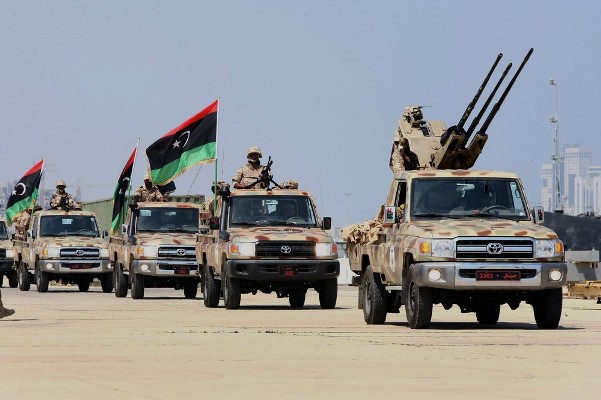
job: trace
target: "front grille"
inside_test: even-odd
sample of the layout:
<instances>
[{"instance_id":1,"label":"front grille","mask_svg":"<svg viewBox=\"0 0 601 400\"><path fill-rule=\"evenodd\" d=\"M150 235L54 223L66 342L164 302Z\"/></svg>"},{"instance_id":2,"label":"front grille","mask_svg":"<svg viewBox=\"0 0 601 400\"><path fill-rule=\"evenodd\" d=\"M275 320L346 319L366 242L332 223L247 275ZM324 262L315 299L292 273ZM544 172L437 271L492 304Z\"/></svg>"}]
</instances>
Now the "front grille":
<instances>
[{"instance_id":1,"label":"front grille","mask_svg":"<svg viewBox=\"0 0 601 400\"><path fill-rule=\"evenodd\" d=\"M195 248L192 246L163 246L158 248L158 258L174 258L191 259L195 259L196 255L195 252Z\"/></svg>"},{"instance_id":2,"label":"front grille","mask_svg":"<svg viewBox=\"0 0 601 400\"><path fill-rule=\"evenodd\" d=\"M315 242L299 241L263 241L256 244L256 256L259 257L295 258L299 257L308 258L315 258Z\"/></svg>"},{"instance_id":3,"label":"front grille","mask_svg":"<svg viewBox=\"0 0 601 400\"><path fill-rule=\"evenodd\" d=\"M457 259L532 259L534 252L533 240L527 239L487 238L482 239L461 239L456 242L456 249Z\"/></svg>"},{"instance_id":4,"label":"front grille","mask_svg":"<svg viewBox=\"0 0 601 400\"><path fill-rule=\"evenodd\" d=\"M76 247L70 247L68 248L61 248L60 253L60 257L75 258L95 258L99 257L99 248L87 247L78 248Z\"/></svg>"},{"instance_id":5,"label":"front grille","mask_svg":"<svg viewBox=\"0 0 601 400\"><path fill-rule=\"evenodd\" d=\"M509 272L520 272L521 279L525 279L532 278L536 277L537 271L536 269L517 269L515 270L513 269ZM476 269L459 269L459 276L463 278L467 278L474 279L476 278ZM507 272L507 269L485 269L485 271L490 272ZM483 269L477 269L481 271Z\"/></svg>"}]
</instances>

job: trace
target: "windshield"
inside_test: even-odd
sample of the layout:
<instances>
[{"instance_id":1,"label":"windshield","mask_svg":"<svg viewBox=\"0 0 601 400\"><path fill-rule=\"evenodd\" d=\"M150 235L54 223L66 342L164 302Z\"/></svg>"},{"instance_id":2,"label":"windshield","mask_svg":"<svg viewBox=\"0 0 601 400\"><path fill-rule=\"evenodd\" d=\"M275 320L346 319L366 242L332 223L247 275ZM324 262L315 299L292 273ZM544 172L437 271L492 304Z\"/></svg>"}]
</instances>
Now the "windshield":
<instances>
[{"instance_id":1,"label":"windshield","mask_svg":"<svg viewBox=\"0 0 601 400\"><path fill-rule=\"evenodd\" d=\"M4 240L8 239L8 237L6 225L4 221L0 221L0 240Z\"/></svg>"},{"instance_id":2,"label":"windshield","mask_svg":"<svg viewBox=\"0 0 601 400\"><path fill-rule=\"evenodd\" d=\"M256 225L261 226L271 226L294 225L305 227L317 227L316 218L310 197L302 196L241 196L231 198L229 218L229 225L233 227L240 226Z\"/></svg>"},{"instance_id":3,"label":"windshield","mask_svg":"<svg viewBox=\"0 0 601 400\"><path fill-rule=\"evenodd\" d=\"M40 219L40 236L100 236L100 234L95 216L73 215L57 215L55 216L42 216Z\"/></svg>"},{"instance_id":4,"label":"windshield","mask_svg":"<svg viewBox=\"0 0 601 400\"><path fill-rule=\"evenodd\" d=\"M137 220L137 231L142 232L174 232L197 233L199 230L199 210L196 208L168 208L158 207L156 208L140 208Z\"/></svg>"},{"instance_id":5,"label":"windshield","mask_svg":"<svg viewBox=\"0 0 601 400\"><path fill-rule=\"evenodd\" d=\"M524 196L517 180L510 179L454 178L442 178L440 179L414 179L412 185L411 210L410 214L412 218L427 218L448 217L452 218L467 217L488 217L503 218L515 220L525 220L529 219Z\"/></svg>"}]
</instances>

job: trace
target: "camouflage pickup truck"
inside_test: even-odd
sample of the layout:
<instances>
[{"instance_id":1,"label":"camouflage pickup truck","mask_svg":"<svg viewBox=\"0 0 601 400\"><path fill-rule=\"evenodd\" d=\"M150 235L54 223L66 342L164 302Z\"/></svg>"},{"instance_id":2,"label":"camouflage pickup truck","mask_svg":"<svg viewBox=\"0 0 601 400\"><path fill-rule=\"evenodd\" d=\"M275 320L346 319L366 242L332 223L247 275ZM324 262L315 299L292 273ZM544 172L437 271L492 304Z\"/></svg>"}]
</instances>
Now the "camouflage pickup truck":
<instances>
[{"instance_id":1,"label":"camouflage pickup truck","mask_svg":"<svg viewBox=\"0 0 601 400\"><path fill-rule=\"evenodd\" d=\"M130 205L126 218L126 223L122 225L121 232L110 237L109 242L110 258L115 265L113 280L117 297L125 297L130 286L132 299L143 299L145 287L172 287L176 289L183 289L186 298L195 298L200 280L196 272L197 266L195 255L195 235L199 230L199 205L185 202L137 202L133 201Z\"/></svg>"},{"instance_id":2,"label":"camouflage pickup truck","mask_svg":"<svg viewBox=\"0 0 601 400\"><path fill-rule=\"evenodd\" d=\"M202 226L196 245L196 256L199 263L199 271L202 275L202 284L205 307L217 307L222 295L226 310L239 308L242 294L259 292L270 293L275 292L278 297L288 297L291 307L304 307L307 289L314 288L319 294L320 306L325 309L335 308L337 298L337 278L339 274L339 263L337 259L337 247L333 240L324 230L331 229L331 220L327 217L320 222L312 198L308 192L295 189L255 189L230 191L226 186L219 193L215 217L210 218L209 226Z\"/></svg>"},{"instance_id":3,"label":"camouflage pickup truck","mask_svg":"<svg viewBox=\"0 0 601 400\"><path fill-rule=\"evenodd\" d=\"M73 283L78 285L80 291L88 291L91 281L95 278L100 280L103 292L111 292L113 288L112 281L112 265L108 257L106 233L100 232L95 214L90 212L82 211L66 211L46 210L34 212L29 222L25 237L16 236L13 242L13 252L14 264L17 269L19 290L28 291L32 281L36 284L38 292L48 292L49 282L53 280L64 283Z\"/></svg>"},{"instance_id":4,"label":"camouflage pickup truck","mask_svg":"<svg viewBox=\"0 0 601 400\"><path fill-rule=\"evenodd\" d=\"M554 232L540 225L544 215L540 206L530 210L520 179L514 174L494 171L439 170L403 171L396 175L390 187L386 203L381 210L381 219L375 224L368 224L372 230L361 232L361 225L345 227L343 231L352 270L359 275L359 305L368 324L384 324L388 312L399 312L400 306L404 304L408 323L411 328L428 328L432 318L433 304L441 304L446 310L457 304L463 312L475 312L479 324L494 324L498 322L501 304L506 304L514 310L523 302L532 305L536 323L540 329L555 329L560 321L562 306L562 289L567 274L563 245Z\"/></svg>"},{"instance_id":5,"label":"camouflage pickup truck","mask_svg":"<svg viewBox=\"0 0 601 400\"><path fill-rule=\"evenodd\" d=\"M11 288L16 288L18 284L18 280L16 272L13 268L13 244L9 237L5 219L2 217L0 220L0 288L3 284L4 277L6 277Z\"/></svg>"}]
</instances>

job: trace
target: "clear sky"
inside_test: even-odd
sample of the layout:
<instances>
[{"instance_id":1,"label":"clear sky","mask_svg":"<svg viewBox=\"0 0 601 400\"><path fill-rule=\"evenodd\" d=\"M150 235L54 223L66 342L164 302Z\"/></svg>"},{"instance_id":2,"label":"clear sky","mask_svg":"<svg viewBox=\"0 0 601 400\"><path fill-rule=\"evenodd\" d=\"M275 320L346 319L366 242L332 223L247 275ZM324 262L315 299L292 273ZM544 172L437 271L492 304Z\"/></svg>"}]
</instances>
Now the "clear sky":
<instances>
[{"instance_id":1,"label":"clear sky","mask_svg":"<svg viewBox=\"0 0 601 400\"><path fill-rule=\"evenodd\" d=\"M525 183L531 204L540 204L541 164L549 162L553 149L554 126L548 120L555 111L555 89L549 83L550 77L558 81L558 114L561 144L580 144L593 151L593 164L601 165L601 130L595 123L601 104L601 7L600 1L330 1L326 0L278 1L0 1L0 128L2 144L0 182L18 178L43 156L47 157L45 176L50 188L58 178L66 179L70 193L79 181L84 201L110 197L117 179L138 138L141 150L220 96L219 131L219 176L230 182L235 169L246 162L246 148L257 145L272 159L275 180L296 179L316 196L321 215L332 216L335 227L372 218L385 200L392 174L388 166L391 140L404 106L411 104L425 105L424 118L456 124L499 52L505 53L501 66L513 61L515 70L530 47L535 51L488 131L490 138L475 168L517 171ZM179 193L207 194L214 174L213 164L190 170L175 181ZM145 156L138 158L133 181L140 184L146 165Z\"/></svg>"}]
</instances>

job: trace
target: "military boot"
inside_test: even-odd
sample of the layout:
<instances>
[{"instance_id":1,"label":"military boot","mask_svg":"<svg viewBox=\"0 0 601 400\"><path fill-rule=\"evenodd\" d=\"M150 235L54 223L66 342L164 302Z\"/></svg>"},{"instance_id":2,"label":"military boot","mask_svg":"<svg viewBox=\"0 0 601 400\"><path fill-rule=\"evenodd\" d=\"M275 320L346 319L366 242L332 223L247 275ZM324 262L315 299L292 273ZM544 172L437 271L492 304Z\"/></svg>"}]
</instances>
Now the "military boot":
<instances>
[{"instance_id":1,"label":"military boot","mask_svg":"<svg viewBox=\"0 0 601 400\"><path fill-rule=\"evenodd\" d=\"M4 307L2 303L1 292L0 293L0 319L7 317L14 314L16 312L12 309L8 309Z\"/></svg>"}]
</instances>

